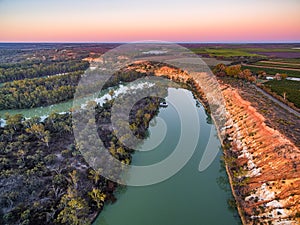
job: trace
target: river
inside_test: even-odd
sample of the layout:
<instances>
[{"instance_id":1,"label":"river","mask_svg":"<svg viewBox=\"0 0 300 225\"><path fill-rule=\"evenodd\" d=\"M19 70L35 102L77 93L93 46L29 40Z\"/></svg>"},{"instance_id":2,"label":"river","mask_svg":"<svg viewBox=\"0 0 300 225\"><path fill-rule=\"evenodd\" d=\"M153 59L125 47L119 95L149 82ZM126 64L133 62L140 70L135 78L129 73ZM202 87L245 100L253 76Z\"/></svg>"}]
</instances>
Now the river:
<instances>
[{"instance_id":1,"label":"river","mask_svg":"<svg viewBox=\"0 0 300 225\"><path fill-rule=\"evenodd\" d=\"M201 128L198 142L196 150L193 156L186 166L175 175L169 179L160 183L149 186L137 187L127 187L119 190L116 196L118 200L113 204L106 206L93 225L197 225L201 224L206 225L229 225L240 224L239 218L235 209L230 209L227 202L232 196L227 179L227 175L220 162L221 152L208 169L203 172L198 171L199 162L203 153L210 129L214 125L207 122L208 118L203 107L198 105L191 92L184 89L179 89L169 88L167 102L169 97L176 98L176 104L180 104L184 101L189 100L195 102L189 106L196 108L199 115ZM166 108L161 108L158 116L162 118L168 127L165 138L161 144L154 149L148 152L136 152L133 156L133 164L138 165L148 165L160 161L169 155L175 147L180 136L180 120L173 105L170 105ZM156 132L159 127L155 122L149 129L149 136L142 145L152 145L152 134ZM218 138L215 129L212 129L215 133L213 142L215 148L220 148L220 142ZM181 115L181 120L192 120L195 119L188 116L182 117ZM184 92L188 94L188 99L180 98ZM187 112L193 108L186 108Z\"/></svg>"},{"instance_id":2,"label":"river","mask_svg":"<svg viewBox=\"0 0 300 225\"><path fill-rule=\"evenodd\" d=\"M191 110L196 109L199 116L200 124L200 133L196 149L192 157L186 165L178 173L167 180L150 186L118 188L116 195L118 200L114 204L106 205L104 209L95 221L93 225L183 225L230 225L241 224L236 209L229 208L228 200L233 199L228 182L226 171L221 165L220 158L222 154L220 150L217 157L207 170L199 173L198 168L210 130L215 126L207 121L211 121L200 103L195 100L191 92L185 89L179 89L169 88L168 92L167 103L169 98L176 99L175 105L179 105L186 101L191 101L189 107L185 108L186 112L180 119L174 106L170 104L165 108L160 108L158 116L163 119L166 124L167 128L166 136L160 145L148 152L136 152L133 156L133 164L138 165L148 165L160 161L168 156L175 147L180 136L180 120L194 120L187 114ZM31 109L10 110L0 111L0 119L6 113L14 114L21 113L27 118L38 116L44 118L51 112L65 113L72 107L73 101L68 101L51 106ZM153 145L155 134L160 128L159 124L155 123L156 117L150 123L148 138L142 144L141 148ZM144 84L131 87L125 84L114 88L115 96L133 88L142 88ZM221 145L216 133L215 128L211 130L215 133L213 143L215 148L220 148ZM98 102L110 97L107 90L101 93ZM182 97L185 92L185 98Z\"/></svg>"}]
</instances>

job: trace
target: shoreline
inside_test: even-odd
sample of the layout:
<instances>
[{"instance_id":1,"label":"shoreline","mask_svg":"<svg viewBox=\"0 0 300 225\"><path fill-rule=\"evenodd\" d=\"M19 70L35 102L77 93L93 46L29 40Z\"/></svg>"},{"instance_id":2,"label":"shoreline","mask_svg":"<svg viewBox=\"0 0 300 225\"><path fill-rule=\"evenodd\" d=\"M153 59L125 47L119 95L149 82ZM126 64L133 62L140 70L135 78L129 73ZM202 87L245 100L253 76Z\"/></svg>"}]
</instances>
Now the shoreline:
<instances>
[{"instance_id":1,"label":"shoreline","mask_svg":"<svg viewBox=\"0 0 300 225\"><path fill-rule=\"evenodd\" d=\"M172 70L164 70L163 72L159 71L158 74L154 72L155 76L166 76L171 80L175 80L176 82L176 79L180 77L181 80L181 82L187 85L195 95L196 97L200 102L204 108L210 115L216 128L217 134L220 141L222 147L223 153L226 157L227 153L224 144L224 139L222 138L221 129L218 125L215 118L210 111L209 104L203 91L197 84L194 79L196 78L190 77L191 76L185 74L179 73L178 72L174 74L174 70L170 69ZM227 162L225 162L225 167L231 191L236 203L236 208L238 212L241 221L243 225L247 224L244 215L242 208L239 201L238 202L238 197L234 189L232 177L230 171L230 169ZM189 84L187 84L188 77L189 78L193 78L192 79L195 83L193 84L195 85ZM166 74L166 71L170 73L171 74ZM180 75L184 75L181 78Z\"/></svg>"},{"instance_id":2,"label":"shoreline","mask_svg":"<svg viewBox=\"0 0 300 225\"><path fill-rule=\"evenodd\" d=\"M243 225L247 224L246 221L245 217L244 219L244 214L241 206L238 200L238 197L236 193L234 188L233 181L230 171L230 169L227 162L224 162L226 171L228 178L231 190L231 192L235 200L236 206L236 208L240 217L240 219ZM228 156L225 145L224 144L224 140L222 140L221 130L216 127L217 132L218 136L219 139L221 144L224 156ZM212 120L214 121L214 125L215 123L216 125L215 120L212 116Z\"/></svg>"}]
</instances>

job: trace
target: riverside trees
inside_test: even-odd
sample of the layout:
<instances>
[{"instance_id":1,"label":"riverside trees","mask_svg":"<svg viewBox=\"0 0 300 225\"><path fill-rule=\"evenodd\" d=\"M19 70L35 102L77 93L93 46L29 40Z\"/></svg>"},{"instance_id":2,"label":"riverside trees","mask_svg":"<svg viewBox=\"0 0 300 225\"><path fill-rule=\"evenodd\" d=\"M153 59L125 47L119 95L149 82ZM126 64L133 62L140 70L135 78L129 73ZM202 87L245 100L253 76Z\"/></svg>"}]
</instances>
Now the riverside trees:
<instances>
[{"instance_id":1,"label":"riverside trees","mask_svg":"<svg viewBox=\"0 0 300 225\"><path fill-rule=\"evenodd\" d=\"M53 113L41 123L39 118L33 118L25 121L22 115L6 115L7 125L0 129L0 221L4 224L65 224L69 225L78 224L88 224L93 220L93 216L102 209L105 202L116 201L112 191L116 188L116 184L101 176L101 171L97 171L87 165L76 146L72 132L72 122L70 113L62 115ZM125 164L130 164L132 149L125 147L109 128L112 99L103 106L90 104L90 106L96 107L96 123L99 127L98 134L113 156ZM159 99L144 98L137 103L130 115L130 124L135 128L135 136L145 137L146 128L150 120L157 112L159 104ZM115 175L119 176L121 171L117 168L112 168ZM79 118L85 119L85 112L81 111ZM82 132L88 132L88 127Z\"/></svg>"},{"instance_id":2,"label":"riverside trees","mask_svg":"<svg viewBox=\"0 0 300 225\"><path fill-rule=\"evenodd\" d=\"M12 81L20 80L28 78L36 78L44 76L49 76L57 74L60 74L82 70L86 70L89 66L88 62L76 60L77 61L65 61L61 62L41 63L35 64L37 63L27 64L29 63L9 64L4 64L0 65L0 83Z\"/></svg>"},{"instance_id":3,"label":"riverside trees","mask_svg":"<svg viewBox=\"0 0 300 225\"><path fill-rule=\"evenodd\" d=\"M27 79L18 81L9 82L4 84L0 89L0 109L32 108L33 107L44 106L53 104L67 100L72 98L74 94L76 87L83 72L78 71L76 72L64 75L44 78Z\"/></svg>"}]
</instances>

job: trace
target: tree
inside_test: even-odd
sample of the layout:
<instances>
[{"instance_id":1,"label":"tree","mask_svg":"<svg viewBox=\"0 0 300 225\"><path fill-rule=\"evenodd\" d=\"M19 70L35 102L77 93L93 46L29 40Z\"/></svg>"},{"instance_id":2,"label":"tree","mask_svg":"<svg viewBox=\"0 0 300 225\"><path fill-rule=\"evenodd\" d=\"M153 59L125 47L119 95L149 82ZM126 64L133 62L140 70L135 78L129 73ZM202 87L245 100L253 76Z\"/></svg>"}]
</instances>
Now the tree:
<instances>
[{"instance_id":1,"label":"tree","mask_svg":"<svg viewBox=\"0 0 300 225\"><path fill-rule=\"evenodd\" d=\"M281 77L283 80L287 78L289 76L285 73L283 73L282 72Z\"/></svg>"},{"instance_id":2,"label":"tree","mask_svg":"<svg viewBox=\"0 0 300 225\"><path fill-rule=\"evenodd\" d=\"M252 73L249 69L245 69L244 71L243 69L243 78L247 80L249 80L250 77L252 77Z\"/></svg>"},{"instance_id":3,"label":"tree","mask_svg":"<svg viewBox=\"0 0 300 225\"><path fill-rule=\"evenodd\" d=\"M30 128L26 128L26 132L31 134L35 136L42 141L42 143L46 144L47 147L49 147L50 136L50 132L46 130L45 129L43 124L33 124Z\"/></svg>"},{"instance_id":4,"label":"tree","mask_svg":"<svg viewBox=\"0 0 300 225\"><path fill-rule=\"evenodd\" d=\"M60 223L72 225L85 225L89 224L89 222L87 218L89 210L88 204L87 204L86 200L80 197L78 197L76 191L72 190L69 186L67 193L62 197L60 202L60 206L62 209L58 215L56 220Z\"/></svg>"},{"instance_id":5,"label":"tree","mask_svg":"<svg viewBox=\"0 0 300 225\"><path fill-rule=\"evenodd\" d=\"M248 82L249 81L253 83L254 83L256 82L256 78L253 76L252 76L248 78Z\"/></svg>"},{"instance_id":6,"label":"tree","mask_svg":"<svg viewBox=\"0 0 300 225\"><path fill-rule=\"evenodd\" d=\"M96 188L93 188L91 192L88 193L91 198L97 205L97 206L99 209L102 208L103 205L106 197L106 195L101 192L102 191Z\"/></svg>"},{"instance_id":7,"label":"tree","mask_svg":"<svg viewBox=\"0 0 300 225\"><path fill-rule=\"evenodd\" d=\"M230 66L225 69L226 74L229 76L234 77L238 77L238 75L242 72L241 67L241 65L233 65L235 66Z\"/></svg>"},{"instance_id":8,"label":"tree","mask_svg":"<svg viewBox=\"0 0 300 225\"><path fill-rule=\"evenodd\" d=\"M100 180L101 176L101 172L98 170L93 170L93 169L89 171L89 178L95 182L93 183L97 185Z\"/></svg>"},{"instance_id":9,"label":"tree","mask_svg":"<svg viewBox=\"0 0 300 225\"><path fill-rule=\"evenodd\" d=\"M221 64L216 65L214 69L213 68L213 73L217 76L226 76L226 71L225 73L226 68L226 65L221 63Z\"/></svg>"},{"instance_id":10,"label":"tree","mask_svg":"<svg viewBox=\"0 0 300 225\"><path fill-rule=\"evenodd\" d=\"M11 127L16 131L21 125L24 120L24 118L22 114L11 115L7 114L5 115L6 123L7 125Z\"/></svg>"}]
</instances>

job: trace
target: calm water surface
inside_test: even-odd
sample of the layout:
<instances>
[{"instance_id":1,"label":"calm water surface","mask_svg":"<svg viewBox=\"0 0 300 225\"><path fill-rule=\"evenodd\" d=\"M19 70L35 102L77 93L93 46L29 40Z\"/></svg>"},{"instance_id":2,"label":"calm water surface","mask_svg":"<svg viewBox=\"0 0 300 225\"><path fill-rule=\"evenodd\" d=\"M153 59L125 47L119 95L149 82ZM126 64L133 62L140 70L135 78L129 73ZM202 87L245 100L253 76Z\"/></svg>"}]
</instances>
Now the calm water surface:
<instances>
[{"instance_id":1,"label":"calm water surface","mask_svg":"<svg viewBox=\"0 0 300 225\"><path fill-rule=\"evenodd\" d=\"M229 208L227 201L233 197L229 189L226 172L222 169L220 161L221 151L218 156L209 168L203 172L198 172L198 166L204 150L209 133L213 125L208 123L209 119L202 106L198 108L191 92L184 89L176 89L170 88L168 91L168 99L171 95L176 98L176 104L181 104L182 101L191 101L190 108L186 108L187 112L192 109L192 107L196 108L199 115L201 128L197 148L192 158L181 171L169 179L161 183L143 187L127 187L120 190L117 194L118 200L113 204L106 206L93 225L202 225L231 225L240 224L236 211ZM168 108L161 108L158 116L163 118L168 128L165 138L161 144L151 151L145 152L136 152L133 156L133 164L138 165L148 165L160 161L168 156L175 147L180 136L180 122L179 117L173 105L169 104ZM142 145L151 145L151 133L155 133L157 126L154 121L150 127L150 135ZM214 148L220 148L220 143L216 135L214 135ZM186 116L181 120L193 120L193 118ZM184 92L188 94L188 99L181 97ZM215 128L211 131L216 133ZM225 186L227 191L223 190Z\"/></svg>"}]
</instances>

